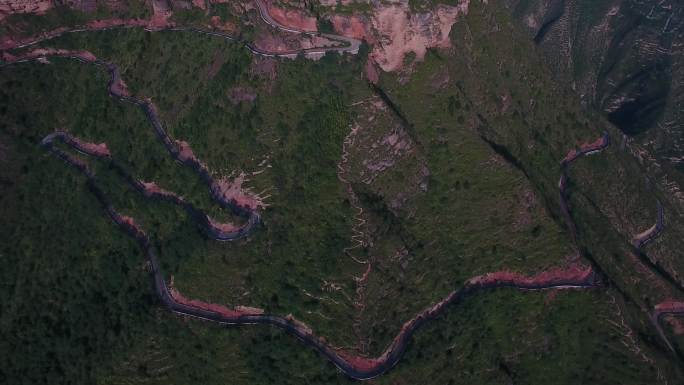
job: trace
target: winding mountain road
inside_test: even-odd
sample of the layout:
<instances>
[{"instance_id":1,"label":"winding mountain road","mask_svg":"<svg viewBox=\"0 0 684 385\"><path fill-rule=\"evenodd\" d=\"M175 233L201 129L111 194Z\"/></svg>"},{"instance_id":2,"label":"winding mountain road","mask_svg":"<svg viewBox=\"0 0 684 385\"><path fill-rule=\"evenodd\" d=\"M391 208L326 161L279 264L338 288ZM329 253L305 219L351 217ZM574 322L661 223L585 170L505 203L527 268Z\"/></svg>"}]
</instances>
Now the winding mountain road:
<instances>
[{"instance_id":1,"label":"winding mountain road","mask_svg":"<svg viewBox=\"0 0 684 385\"><path fill-rule=\"evenodd\" d=\"M328 344L307 326L294 318L265 314L258 309L242 307L231 309L224 306L185 299L175 289L170 289L161 270L156 251L146 233L132 218L119 215L97 183L95 175L90 171L86 163L54 146L55 140L59 139L81 152L100 158L112 158L105 144L93 145L63 133L52 133L42 141L42 145L58 157L82 172L86 176L88 188L97 198L110 218L124 231L136 240L144 252L152 272L155 292L161 303L176 313L222 324L238 325L255 324L268 324L278 327L295 336L335 364L347 376L357 379L369 379L387 371L400 360L412 335L425 323L440 316L451 305L457 304L465 297L482 291L503 288L526 290L585 288L596 287L599 283L598 278L590 267L580 266L554 269L529 277L514 273L502 271L472 278L462 287L452 292L445 298L421 312L404 324L399 332L382 354L375 358L359 357L340 350ZM117 66L98 59L89 52L76 52L61 50L41 50L36 55L28 54L24 57L18 57L15 63L47 56L56 56L70 58L105 67L110 75L108 90L112 96L140 107L145 113L150 124L171 156L196 172L209 188L215 201L241 215L251 218L260 218L256 207L244 206L235 201L225 200L219 193L210 170L191 153L187 154L180 142L174 141L164 130L155 105L151 101L136 98L128 95ZM136 185L135 179L128 176L129 183ZM152 195L151 199L166 199L161 196ZM242 236L246 235L255 227L251 226Z\"/></svg>"},{"instance_id":2,"label":"winding mountain road","mask_svg":"<svg viewBox=\"0 0 684 385\"><path fill-rule=\"evenodd\" d=\"M114 170L136 190L146 197L172 203L183 208L195 222L199 224L209 238L220 241L233 241L248 236L261 221L261 217L256 210L245 210L233 199L229 199L220 193L220 189L216 188L217 182L212 179L206 180L212 192L212 198L224 207L229 207L234 213L246 218L245 225L239 226L228 223L219 223L211 219L211 217L176 193L159 188L155 183L145 183L133 177L111 154L105 144L94 145L81 140L64 131L57 131L43 138L41 145L48 148L52 147L55 141L60 141L82 153L108 162L110 168ZM195 164L180 160L177 153L171 152L175 159L190 167L195 168Z\"/></svg>"},{"instance_id":3,"label":"winding mountain road","mask_svg":"<svg viewBox=\"0 0 684 385\"><path fill-rule=\"evenodd\" d=\"M262 21L272 27L287 33L292 33L313 36L319 36L342 44L341 46L315 47L300 49L273 51L260 48L251 42L242 40L230 34L221 31L188 27L169 26L153 28L149 26L149 21L137 19L110 19L72 28L60 28L45 32L40 35L18 40L6 39L0 42L0 52L29 47L67 34L130 28L144 28L147 32L170 31L181 31L190 32L217 37L241 43L254 54L266 57L272 57L295 58L300 55L307 57L318 57L329 52L357 54L362 43L360 40L345 36L301 30L280 24L272 18L268 10L268 6L261 0L255 0L260 17Z\"/></svg>"},{"instance_id":4,"label":"winding mountain road","mask_svg":"<svg viewBox=\"0 0 684 385\"><path fill-rule=\"evenodd\" d=\"M175 313L227 325L267 324L275 326L293 335L328 359L349 377L362 380L373 378L392 368L401 358L413 334L427 322L436 318L443 314L449 306L459 303L466 297L482 291L505 288L521 290L532 290L586 288L598 287L598 278L591 268L578 266L547 271L530 277L508 272L497 272L471 278L459 289L452 292L442 300L424 310L408 321L404 323L400 331L381 355L376 358L358 357L341 351L326 343L324 339L315 335L309 327L293 318L266 314L245 308L249 310L223 308L219 305L203 304L187 300L170 290L161 270L157 254L148 237L132 218L119 215L97 184L95 176L82 161L53 146L51 141L45 141L44 146L58 157L83 173L87 179L88 188L96 197L112 220L125 232L136 240L144 252L152 273L155 292L161 303Z\"/></svg>"},{"instance_id":5,"label":"winding mountain road","mask_svg":"<svg viewBox=\"0 0 684 385\"><path fill-rule=\"evenodd\" d=\"M227 325L267 324L275 326L293 335L328 359L350 378L365 380L380 375L394 366L401 358L413 334L429 321L439 317L451 306L459 303L466 297L483 291L508 288L517 290L582 289L597 287L600 283L597 275L590 267L577 265L547 270L531 277L505 271L495 272L471 278L461 287L453 291L440 301L425 309L403 324L399 332L380 356L373 358L356 356L330 345L317 335L305 324L289 316L285 317L263 313L260 309L245 307L230 308L220 305L186 299L168 284L161 269L157 252L145 231L132 218L119 214L98 184L96 177L85 162L54 146L55 141L60 140L75 149L88 155L108 160L131 185L151 199L167 200L184 207L199 222L205 227L213 239L232 240L251 234L260 220L259 206L228 198L222 194L220 183L214 179L211 172L192 152L186 144L173 140L165 130L154 104L150 101L130 96L117 66L97 58L89 52L41 49L23 55L7 57L10 64L28 61L50 56L63 57L97 65L106 69L110 75L108 90L111 96L141 108L162 143L173 158L195 171L208 187L212 197L218 204L248 219L248 223L239 234L211 234L212 225L207 223L207 216L186 202L178 195L168 192L150 191L149 186L135 179L116 163L104 144L96 145L85 142L66 133L60 132L48 135L41 144L53 154L81 172L85 176L89 190L94 194L107 214L120 229L135 239L143 251L151 271L156 295L162 304L175 313ZM562 209L570 226L574 230L574 223L570 214L565 196L566 167L581 156L604 149L610 143L606 134L597 145L588 146L584 151L563 163L563 172L559 186ZM306 52L357 52L360 42L337 36L329 36L348 43L347 47L314 48ZM257 1L262 19L275 27L296 33L308 33L277 24L270 16L262 1ZM277 53L282 56L290 54Z\"/></svg>"},{"instance_id":6,"label":"winding mountain road","mask_svg":"<svg viewBox=\"0 0 684 385\"><path fill-rule=\"evenodd\" d=\"M311 48L303 50L305 54L311 54L333 52L357 54L362 43L360 40L353 38L339 35L307 31L286 26L273 19L268 10L268 7L263 0L255 0L262 20L267 24L275 28L288 32L302 34L306 34L312 36L321 36L333 41L341 42L345 45L341 47Z\"/></svg>"}]
</instances>

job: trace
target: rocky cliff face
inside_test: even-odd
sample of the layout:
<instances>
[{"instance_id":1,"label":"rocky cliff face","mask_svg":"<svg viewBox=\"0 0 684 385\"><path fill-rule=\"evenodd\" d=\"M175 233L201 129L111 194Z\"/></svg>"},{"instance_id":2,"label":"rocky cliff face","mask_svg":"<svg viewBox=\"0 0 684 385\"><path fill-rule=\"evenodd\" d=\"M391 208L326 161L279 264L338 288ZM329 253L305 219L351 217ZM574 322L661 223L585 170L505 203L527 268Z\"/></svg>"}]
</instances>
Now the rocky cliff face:
<instances>
[{"instance_id":1,"label":"rocky cliff face","mask_svg":"<svg viewBox=\"0 0 684 385\"><path fill-rule=\"evenodd\" d=\"M386 72L400 70L403 66L405 57L410 54L415 54L415 60L422 61L428 48L448 48L452 46L449 37L452 26L460 15L468 11L469 0L463 0L454 5L448 5L440 4L420 10L412 10L408 0L392 0L394 1L376 2L370 3L370 10L362 14L345 15L339 14L331 16L330 20L336 32L343 35L367 40L372 47L371 58ZM349 1L338 3L332 1L324 4L341 5L348 5L353 3Z\"/></svg>"},{"instance_id":2,"label":"rocky cliff face","mask_svg":"<svg viewBox=\"0 0 684 385\"><path fill-rule=\"evenodd\" d=\"M6 1L0 2L0 20L3 20L7 15L14 14L33 13L40 14L54 7L54 1L50 0L8 0Z\"/></svg>"},{"instance_id":3,"label":"rocky cliff face","mask_svg":"<svg viewBox=\"0 0 684 385\"><path fill-rule=\"evenodd\" d=\"M509 0L508 4L514 14L527 28L531 36L547 55L557 73L566 80L572 82L587 102L596 104L607 113L611 121L620 127L626 134L633 135L647 130L657 122L667 107L667 100L671 95L670 88L673 78L673 65L677 56L681 54L684 7L682 2L668 0L655 3L636 0L612 0L600 3L586 0L553 0L539 1Z\"/></svg>"},{"instance_id":4,"label":"rocky cliff face","mask_svg":"<svg viewBox=\"0 0 684 385\"><path fill-rule=\"evenodd\" d=\"M305 31L317 31L317 18L302 12L302 8L305 8L305 3L292 8L284 8L276 6L271 1L267 1L269 13L274 20L282 25L283 25Z\"/></svg>"},{"instance_id":5,"label":"rocky cliff face","mask_svg":"<svg viewBox=\"0 0 684 385\"><path fill-rule=\"evenodd\" d=\"M641 158L651 167L662 172L657 176L670 188L670 192L679 198L680 203L684 202L680 189L684 168L684 117L683 113L684 93L682 82L684 78L684 3L676 0L651 1L635 0L613 0L600 2L592 0L506 0L507 5L545 55L559 79L573 85L585 104L602 110L608 119L625 133ZM672 180L680 181L673 185Z\"/></svg>"},{"instance_id":6,"label":"rocky cliff face","mask_svg":"<svg viewBox=\"0 0 684 385\"><path fill-rule=\"evenodd\" d=\"M633 165L612 175L605 175L604 181L612 178L612 185L619 189L642 188L642 195L654 194L665 206L665 226L674 233L680 233L684 213L684 2L677 1L610 0L606 1L580 0L506 0L506 5L515 19L526 29L560 82L572 85L587 109L599 111L622 132L623 138L615 138L621 152L637 159ZM670 243L669 247L653 247L642 258L657 267L658 273L681 286L682 273L680 235L663 242ZM620 205L627 205L622 195L615 195L597 205L606 208L612 205L612 221L626 233L638 234L649 227L643 225L640 230L631 223L641 210L632 209L621 212ZM637 177L633 174L638 168L643 176Z\"/></svg>"},{"instance_id":7,"label":"rocky cliff face","mask_svg":"<svg viewBox=\"0 0 684 385\"><path fill-rule=\"evenodd\" d=\"M371 47L371 58L385 71L395 71L403 68L406 55L413 54L416 61L422 61L428 48L451 48L449 36L452 27L460 15L464 14L468 11L469 0L460 0L450 5L426 3L417 8L414 3L407 0L376 1L362 0L333 0L316 2L296 0L266 1L271 18L282 24L302 30L315 31L320 21L328 21L338 34L366 40ZM63 2L51 0L10 0L0 4L0 20L10 14L25 13L42 14L55 7L66 7L87 12L94 11L97 4L89 0ZM147 0L148 5L154 18L160 19L155 23L161 25L170 19L175 10L195 7L206 11L214 3L222 3L226 0L189 1L183 0ZM125 6L125 2L109 1L105 6L112 8ZM251 8L252 1L235 1L236 6L243 5ZM347 7L351 12L340 12L339 7ZM314 8L319 12L311 12Z\"/></svg>"},{"instance_id":8,"label":"rocky cliff face","mask_svg":"<svg viewBox=\"0 0 684 385\"><path fill-rule=\"evenodd\" d=\"M428 48L446 48L451 47L449 33L459 14L467 12L469 0L463 1L457 6L438 5L433 9L423 12L416 13L410 12L408 0L385 4L381 4L375 8L372 17L372 32L375 42L371 55L383 70L392 71L401 68L405 57L408 53L413 53L419 61L423 59Z\"/></svg>"},{"instance_id":9,"label":"rocky cliff face","mask_svg":"<svg viewBox=\"0 0 684 385\"><path fill-rule=\"evenodd\" d=\"M440 4L425 4L417 10L409 0L374 1L366 0L327 0L315 2L319 9L318 20L331 23L333 31L341 35L365 40L371 47L371 58L386 72L401 70L404 66L404 59L412 53L417 61L422 61L428 48L451 48L449 36L452 27L460 15L464 14L468 11L469 0L461 0L452 5ZM316 20L313 13L308 13L309 3L297 0L276 2L276 7L270 6L270 12L273 18L286 25L308 30L316 30ZM340 7L347 7L345 12L340 12Z\"/></svg>"}]
</instances>

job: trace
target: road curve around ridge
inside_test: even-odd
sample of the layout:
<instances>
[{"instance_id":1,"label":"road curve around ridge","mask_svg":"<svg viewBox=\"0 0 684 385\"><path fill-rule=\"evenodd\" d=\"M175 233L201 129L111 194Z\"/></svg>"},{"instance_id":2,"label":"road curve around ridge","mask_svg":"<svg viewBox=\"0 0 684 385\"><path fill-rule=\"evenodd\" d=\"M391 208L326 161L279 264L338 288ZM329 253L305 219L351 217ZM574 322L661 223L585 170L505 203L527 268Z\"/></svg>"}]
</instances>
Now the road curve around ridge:
<instances>
[{"instance_id":1,"label":"road curve around ridge","mask_svg":"<svg viewBox=\"0 0 684 385\"><path fill-rule=\"evenodd\" d=\"M220 193L213 178L202 178L210 189L212 198L223 207L229 207L233 213L246 219L242 226L238 226L228 223L220 223L215 221L207 214L186 200L181 196L173 192L159 188L154 182L147 183L135 178L127 171L125 167L112 157L105 143L97 145L83 141L64 131L57 131L48 135L40 142L43 147L52 147L55 141L59 141L86 155L107 161L109 166L125 180L132 188L148 198L172 203L184 209L188 214L202 229L209 238L220 241L234 241L248 236L261 221L261 217L256 210L245 210L234 200L228 199ZM192 168L197 166L179 157L175 151L169 151L175 160Z\"/></svg>"},{"instance_id":2,"label":"road curve around ridge","mask_svg":"<svg viewBox=\"0 0 684 385\"><path fill-rule=\"evenodd\" d=\"M90 147L72 137L51 134L41 143L50 152L81 172L86 177L88 187L102 205L105 211L120 229L136 240L145 254L152 274L155 292L161 303L173 312L226 325L266 324L275 326L295 336L305 344L313 348L339 368L346 376L362 380L373 378L392 368L401 358L413 334L425 323L442 315L450 305L458 304L466 297L482 291L504 288L523 290L563 289L574 288L580 289L597 287L600 283L597 275L591 267L575 265L570 267L551 269L530 277L504 271L491 273L471 278L461 287L404 323L400 331L379 357L373 358L360 357L331 346L304 324L293 318L267 314L252 308L238 307L231 309L218 305L186 300L167 284L164 278L156 251L147 235L134 219L119 214L96 182L95 175L91 172L86 163L54 146L54 141L59 138L81 152L100 157L112 156L101 147L96 151L89 151ZM151 101L135 98L128 94L116 65L103 61L86 51L48 50L43 49L33 56L29 53L23 57L15 57L14 64L49 56L65 57L104 67L111 74L107 89L111 96L133 104L141 108L163 144L172 157L194 170L207 185L212 193L212 197L222 206L247 216L260 215L254 208L241 206L236 202L223 200L220 195L215 194L215 182L209 170L198 159L183 157L177 143L173 141L164 129L155 106ZM609 143L607 133L593 145L586 146L586 150L563 164L563 170L581 156L604 149ZM561 188L561 204L567 207L563 188ZM567 220L574 225L568 211ZM153 195L152 199L162 199Z\"/></svg>"},{"instance_id":3,"label":"road curve around ridge","mask_svg":"<svg viewBox=\"0 0 684 385\"><path fill-rule=\"evenodd\" d=\"M331 40L343 42L347 45L343 47L313 48L305 50L304 51L308 53L320 53L331 52L348 53L357 54L362 43L362 41L357 39L340 35L322 33L311 31L307 31L290 27L279 23L273 19L268 10L268 7L263 0L255 0L262 20L267 24L273 27L287 32L311 35L312 36L321 36Z\"/></svg>"},{"instance_id":4,"label":"road curve around ridge","mask_svg":"<svg viewBox=\"0 0 684 385\"><path fill-rule=\"evenodd\" d=\"M567 168L579 158L600 152L610 144L610 138L607 132L602 137L591 143L582 144L579 148L570 150L566 156L561 162L562 173L559 182L559 188L561 207L561 211L566 221L572 237L576 241L577 236L576 231L576 227L572 219L567 202L566 194L567 182ZM667 346L672 352L676 352L674 346L661 326L666 316L680 316L684 315L684 302L671 299L655 305L653 311L649 317L657 332ZM664 209L660 201L657 201L657 214L655 224L648 229L633 236L631 243L636 253L642 253L645 245L659 236L665 230L664 213Z\"/></svg>"},{"instance_id":5,"label":"road curve around ridge","mask_svg":"<svg viewBox=\"0 0 684 385\"><path fill-rule=\"evenodd\" d=\"M528 277L508 272L497 272L475 277L467 281L463 287L452 292L441 301L421 312L403 325L400 331L381 355L376 358L357 357L339 350L326 343L324 339L317 336L305 325L291 318L265 314L259 314L235 310L231 314L191 305L191 301L178 300L165 281L156 252L145 232L131 218L120 215L113 207L103 192L97 185L94 174L90 171L85 163L55 147L50 142L46 146L52 153L80 171L86 176L88 188L96 197L112 220L125 232L136 240L144 252L152 272L155 292L160 301L170 310L179 314L227 325L267 324L275 326L295 336L305 344L313 348L339 368L344 374L355 379L364 380L373 378L392 368L401 358L413 334L427 322L440 316L447 310L448 306L457 304L467 297L481 291L503 288L509 288L521 290L534 290L580 288L590 288L597 287L599 283L598 278L591 268L574 267L544 272L532 277Z\"/></svg>"},{"instance_id":6,"label":"road curve around ridge","mask_svg":"<svg viewBox=\"0 0 684 385\"><path fill-rule=\"evenodd\" d=\"M333 41L340 42L344 46L318 47L280 51L271 51L262 49L250 42L242 40L225 32L189 27L170 26L153 28L149 26L147 20L131 19L112 19L102 21L101 25L96 23L80 26L70 29L60 28L18 41L0 42L0 52L32 46L71 33L89 32L130 28L144 28L147 32L170 31L185 31L217 37L241 43L254 54L266 57L272 57L295 58L300 55L315 57L319 57L324 54L330 52L357 54L363 41L353 38L339 35L299 30L280 24L272 18L265 3L261 0L255 0L260 17L264 22L272 27L289 33L304 34L311 36L321 36ZM112 24L107 24L108 20Z\"/></svg>"}]
</instances>

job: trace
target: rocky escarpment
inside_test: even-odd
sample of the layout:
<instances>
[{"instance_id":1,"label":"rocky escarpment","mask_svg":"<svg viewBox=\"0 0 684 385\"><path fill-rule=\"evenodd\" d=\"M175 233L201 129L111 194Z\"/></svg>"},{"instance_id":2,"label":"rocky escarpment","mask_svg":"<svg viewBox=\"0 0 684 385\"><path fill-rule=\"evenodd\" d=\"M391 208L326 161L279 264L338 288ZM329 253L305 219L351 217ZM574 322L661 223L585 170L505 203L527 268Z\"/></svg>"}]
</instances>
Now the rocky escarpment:
<instances>
[{"instance_id":1,"label":"rocky escarpment","mask_svg":"<svg viewBox=\"0 0 684 385\"><path fill-rule=\"evenodd\" d=\"M317 24L328 25L337 34L356 39L364 40L371 48L370 56L382 70L387 72L400 70L404 67L406 59L412 54L416 61L422 61L429 48L451 48L451 42L449 36L452 27L459 17L467 12L470 0L462 0L449 4L436 4L415 9L414 4L408 0L377 1L359 0L335 0L319 1L317 13L309 11L311 3L297 0L282 0L277 2L268 1L269 12L274 20L284 25L303 30L317 30ZM341 7L346 7L344 12L340 12Z\"/></svg>"},{"instance_id":2,"label":"rocky escarpment","mask_svg":"<svg viewBox=\"0 0 684 385\"><path fill-rule=\"evenodd\" d=\"M396 71L402 69L409 58L421 62L429 48L451 48L449 35L452 27L459 17L468 11L469 0L460 0L451 4L425 5L416 10L414 4L408 0L376 1L324 1L317 4L311 2L291 0L287 1L267 0L262 2L273 22L286 27L282 34L270 36L258 36L258 46L281 49L288 48L301 49L330 44L325 41L307 41L313 39L323 39L319 36L297 35L297 39L304 39L298 44L286 41L287 27L297 31L317 31L320 25L330 25L335 32L343 36L365 40L371 47L371 57L383 71ZM147 24L155 29L176 25L179 21L173 17L178 11L192 8L201 9L211 14L211 3L225 3L225 0L190 1L174 0L147 0L146 5L151 17ZM87 1L71 1L67 2L45 1L12 0L0 5L0 19L12 14L28 13L43 14L55 8L62 7L90 13L96 9ZM247 11L256 7L257 3L252 1L229 2L233 13L243 15ZM210 18L213 28L235 32L235 26L222 24L217 15ZM107 9L126 9L126 2L110 1L105 4ZM339 12L338 6L348 7L353 12ZM319 11L310 12L314 4ZM8 35L21 35L20 30Z\"/></svg>"},{"instance_id":3,"label":"rocky escarpment","mask_svg":"<svg viewBox=\"0 0 684 385\"><path fill-rule=\"evenodd\" d=\"M540 1L506 0L505 4L545 55L547 60L559 79L572 85L587 106L601 110L609 120L626 134L629 148L653 174L677 204L684 209L684 194L681 187L684 182L684 138L683 89L684 67L684 2L673 0L654 2L639 0L614 0L599 2L591 0L546 0Z\"/></svg>"},{"instance_id":4,"label":"rocky escarpment","mask_svg":"<svg viewBox=\"0 0 684 385\"><path fill-rule=\"evenodd\" d=\"M11 14L19 14L30 13L41 14L54 7L54 1L48 0L37 0L33 1L29 0L8 0L6 1L0 2L0 20L3 20L7 16Z\"/></svg>"},{"instance_id":5,"label":"rocky escarpment","mask_svg":"<svg viewBox=\"0 0 684 385\"><path fill-rule=\"evenodd\" d=\"M461 288L453 290L439 301L422 310L402 324L401 329L377 358L357 356L336 347L314 333L312 329L289 314L285 317L265 313L259 308L240 306L231 308L224 305L186 298L166 281L156 250L146 232L134 218L118 213L98 184L96 176L87 163L52 145L52 139L59 137L75 149L96 157L111 158L111 153L105 144L89 143L64 133L50 134L41 144L53 154L78 170L86 177L88 187L110 218L119 228L136 241L144 252L154 284L155 293L160 303L175 313L223 324L245 325L262 324L275 326L295 336L333 363L344 373L353 379L369 379L382 374L393 367L401 358L415 332L428 322L438 318L451 306L458 304L466 297L486 290L503 289L535 290L566 289L587 289L599 287L601 281L592 267L576 263L544 270L532 275L523 274L512 270L497 270L489 273L476 275L464 282ZM138 99L119 92L121 87L113 87L120 80L118 67L99 60L86 51L42 50L22 58L14 58L13 63L42 58L46 55L72 58L85 62L106 66L110 74L109 91L110 95L139 106L145 113L158 138L173 158L193 170L209 187L213 197L218 203L253 216L257 207L232 196L229 203L224 189L220 193L215 190L222 183L214 180L204 163L196 157L188 144L181 141L173 141L163 128L154 104L148 100ZM396 131L381 140L395 151L407 151L408 139ZM161 190L154 184L140 182L146 195L170 196L170 192ZM585 154L603 149L601 142L595 145L591 144L580 149Z\"/></svg>"},{"instance_id":6,"label":"rocky escarpment","mask_svg":"<svg viewBox=\"0 0 684 385\"><path fill-rule=\"evenodd\" d=\"M676 56L681 54L683 11L682 2L667 0L656 3L637 0L611 0L598 4L594 1L584 0L569 1L565 0L530 1L508 0L507 3L514 15L528 31L530 35L546 54L551 64L562 79L571 83L588 103L594 104L607 113L610 120L628 134L636 134L647 130L662 121L670 107L667 99L683 95L673 95L671 87Z\"/></svg>"},{"instance_id":7,"label":"rocky escarpment","mask_svg":"<svg viewBox=\"0 0 684 385\"><path fill-rule=\"evenodd\" d=\"M439 4L429 8L418 10L412 10L409 0L395 0L386 2L372 2L370 11L350 15L338 14L331 15L329 19L336 32L342 35L363 39L372 47L370 57L385 71L395 71L402 68L406 57L410 54L415 55L415 60L421 61L429 48L448 48L452 46L449 36L452 26L457 20L459 16L467 12L470 0L462 0L454 5Z\"/></svg>"}]
</instances>

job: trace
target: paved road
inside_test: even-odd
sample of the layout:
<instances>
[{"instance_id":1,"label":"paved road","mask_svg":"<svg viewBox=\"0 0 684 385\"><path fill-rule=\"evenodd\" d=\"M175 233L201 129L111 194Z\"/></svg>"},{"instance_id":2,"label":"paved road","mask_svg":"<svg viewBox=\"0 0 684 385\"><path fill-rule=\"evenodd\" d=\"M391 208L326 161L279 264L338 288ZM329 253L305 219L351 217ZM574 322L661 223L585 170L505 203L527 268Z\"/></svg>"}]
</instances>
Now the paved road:
<instances>
[{"instance_id":1,"label":"paved road","mask_svg":"<svg viewBox=\"0 0 684 385\"><path fill-rule=\"evenodd\" d=\"M381 374L393 367L401 358L411 337L422 325L443 313L449 306L457 304L465 297L482 291L503 288L526 290L577 288L588 288L597 286L596 276L546 281L495 281L482 284L467 284L407 322L381 356L374 358L355 357L339 351L295 321L279 316L264 314L243 314L231 316L182 303L173 298L164 279L155 250L145 232L129 219L118 214L97 184L95 176L84 163L52 145L56 137L52 135L42 142L53 154L84 173L89 188L101 203L106 212L121 229L137 240L144 252L152 270L155 292L162 303L176 313L223 324L237 325L256 324L269 324L280 328L293 335L322 354L347 375L356 379L369 379ZM164 129L155 107L151 102L125 95L115 86L120 79L119 69L113 64L98 60L90 60L80 55L58 55L96 64L105 67L110 73L109 91L112 96L140 107L171 156L193 169L208 186L214 199L222 206L248 218L248 225L239 233L212 233L211 226L206 224L206 215L185 202L175 199L167 199L184 207L207 231L212 238L220 240L234 240L249 235L260 221L259 213L222 199L211 174L201 162L191 159L180 159L177 146ZM573 151L562 161L559 188L561 210L570 230L572 237L576 238L575 224L570 212L566 196L567 168L579 158L605 149L611 143L607 133L597 141ZM305 50L282 52L271 52L262 50L247 42L242 43L256 55L282 57L293 57L300 54L314 55L329 52L357 54L361 41L337 35L318 34L329 39L341 42L344 46L312 48ZM671 344L660 325L664 316L684 314L684 302L677 307L655 309L651 319L658 332L671 349ZM662 207L659 203L657 221L653 228L635 238L635 248L640 249L647 242L656 237L664 228ZM285 32L315 35L319 33L298 30L277 23L270 15L262 0L256 0L261 17L266 23ZM47 35L32 41L25 41L13 48L25 47L69 33L93 30L82 28ZM220 32L190 28L171 28L171 30L189 31L234 40L233 36ZM114 161L110 160L124 177L140 191L142 186ZM72 147L82 152L89 153L71 143ZM168 197L153 195L152 199L164 199ZM16 60L20 63L34 58ZM122 25L114 28L126 28L131 26Z\"/></svg>"},{"instance_id":2,"label":"paved road","mask_svg":"<svg viewBox=\"0 0 684 385\"><path fill-rule=\"evenodd\" d=\"M115 171L136 190L148 198L172 203L183 208L189 215L204 231L209 238L220 241L233 241L249 236L261 222L261 217L257 211L240 209L235 202L224 199L221 194L212 194L213 198L220 202L222 206L230 206L233 211L237 211L241 216L246 217L245 223L241 226L228 230L213 222L207 214L177 194L168 191L151 189L130 174L111 154L93 151L88 146L83 146L83 142L64 131L58 131L47 136L41 141L41 145L51 148L55 141L60 141L82 153L96 158L106 160L111 168ZM214 186L213 178L209 183ZM191 163L187 165L194 167Z\"/></svg>"},{"instance_id":3,"label":"paved road","mask_svg":"<svg viewBox=\"0 0 684 385\"><path fill-rule=\"evenodd\" d=\"M594 288L599 284L597 276L589 269L581 274L572 273L547 276L543 274L531 278L505 273L488 275L469 280L462 288L454 291L441 301L421 312L405 323L397 335L381 355L376 358L359 357L340 351L312 332L309 328L295 320L275 315L233 312L229 314L210 310L177 300L172 294L161 270L156 251L144 230L138 226L132 218L124 217L117 212L97 183L95 175L90 171L85 163L53 145L55 137L53 133L41 143L51 152L83 173L87 180L88 187L102 205L109 217L125 232L136 240L144 252L152 272L155 292L161 303L176 313L226 325L268 324L278 327L300 339L303 343L313 348L337 366L346 375L355 379L368 379L378 376L393 367L401 358L413 334L427 322L436 318L445 312L449 306L459 303L465 297L482 291L507 288L521 290L570 289ZM214 183L210 173L202 163L195 159L181 159L178 148L165 131L153 103L124 94L116 84L120 80L118 68L113 64L96 59L86 60L82 52L72 58L82 61L104 66L110 72L109 91L112 96L138 106L143 110L158 136L172 157L191 168L204 180L211 190ZM236 206L234 202L222 202L220 196L212 195L220 204L225 205L245 215L251 216L253 211L248 208Z\"/></svg>"},{"instance_id":4,"label":"paved road","mask_svg":"<svg viewBox=\"0 0 684 385\"><path fill-rule=\"evenodd\" d=\"M598 285L597 276L589 269L586 274L562 274L550 277L543 274L537 277L527 278L507 273L490 275L491 279L479 277L471 280L439 302L421 312L405 323L397 335L381 355L376 358L357 357L334 348L298 321L274 315L243 312L234 312L228 315L219 311L208 310L176 299L169 290L159 263L156 251L144 230L138 226L132 218L121 216L114 208L97 183L95 176L83 162L53 145L56 136L46 138L42 144L56 156L82 172L86 178L89 189L96 197L112 220L124 231L138 242L145 254L152 272L155 292L162 303L176 313L219 323L232 325L265 324L276 326L297 337L305 344L313 348L336 365L344 374L356 379L369 379L386 372L400 360L412 336L422 325L444 313L448 307L458 303L467 296L483 291L503 288L525 290L592 288ZM182 157L176 143L166 132L154 104L148 100L139 99L128 95L119 87L120 73L117 66L81 53L72 55L62 53L56 56L68 57L84 62L88 62L105 67L110 75L108 90L111 96L133 104L142 109L158 137L172 157L195 171L208 187L215 201L239 214L252 218L258 218L259 213L248 207L241 207L233 201L227 201L217 192L216 185L209 170L198 159ZM257 1L263 19L275 27L295 33L309 33L292 29L275 23L265 10L262 1ZM360 42L351 39L336 37L349 43L347 47L325 48L324 51L356 52ZM564 192L565 182L559 185L562 204L568 210ZM600 148L590 148L587 152L601 151L608 144L603 142ZM574 228L574 223L568 211L567 220ZM228 38L220 33L198 31ZM565 169L571 162L563 165L563 174L565 179Z\"/></svg>"},{"instance_id":5,"label":"paved road","mask_svg":"<svg viewBox=\"0 0 684 385\"><path fill-rule=\"evenodd\" d=\"M404 324L400 331L383 353L377 358L356 357L339 351L314 334L306 327L291 319L270 314L241 314L229 315L177 301L169 290L159 263L156 251L147 235L134 221L119 214L99 187L94 175L83 162L54 146L52 141L45 141L44 146L58 157L77 169L85 175L89 189L96 197L112 220L125 232L137 241L145 254L153 276L154 288L158 298L167 308L176 313L222 324L229 325L267 324L275 326L297 337L305 344L315 349L334 364L349 377L362 380L373 378L392 368L401 358L413 334L427 322L438 317L446 311L448 307L459 303L466 297L482 291L507 288L522 290L566 289L570 288L592 288L598 285L597 277L592 273L563 277L562 275L554 278L529 278L515 277L487 280L470 280L461 288L454 291L441 301L426 309Z\"/></svg>"},{"instance_id":6,"label":"paved road","mask_svg":"<svg viewBox=\"0 0 684 385\"><path fill-rule=\"evenodd\" d=\"M568 178L567 171L570 166L579 159L583 157L601 152L609 146L611 142L609 133L606 131L601 137L594 142L587 145L583 145L578 149L573 149L562 159L560 164L561 168L561 174L558 182L560 209L570 233L573 243L577 244L577 230L576 225L571 215L567 199L567 184Z\"/></svg>"},{"instance_id":7,"label":"paved road","mask_svg":"<svg viewBox=\"0 0 684 385\"><path fill-rule=\"evenodd\" d=\"M312 36L321 36L331 40L344 43L344 46L338 47L314 48L303 50L304 54L309 54L333 52L357 54L362 41L354 38L338 35L306 31L283 25L272 18L268 10L268 7L263 0L255 0L258 7L260 16L265 23L273 27L281 30L287 32L311 35Z\"/></svg>"},{"instance_id":8,"label":"paved road","mask_svg":"<svg viewBox=\"0 0 684 385\"><path fill-rule=\"evenodd\" d=\"M131 21L127 24L125 20L119 25L100 27L86 27L82 26L67 30L61 29L46 32L38 36L21 40L10 46L0 47L0 51L4 51L29 47L71 33L87 32L129 28L143 28L150 32L154 32L167 30L172 31L188 31L240 42L253 53L260 56L294 58L301 54L305 56L318 56L330 52L357 54L362 43L360 40L339 35L298 30L278 23L270 15L267 7L262 0L255 0L261 17L264 22L273 27L289 33L306 34L312 36L321 36L333 41L342 43L342 46L328 47L316 47L305 49L297 49L286 51L270 51L262 49L247 41L242 41L231 35L223 32L190 27L173 27L153 29L141 26L139 21Z\"/></svg>"}]
</instances>

